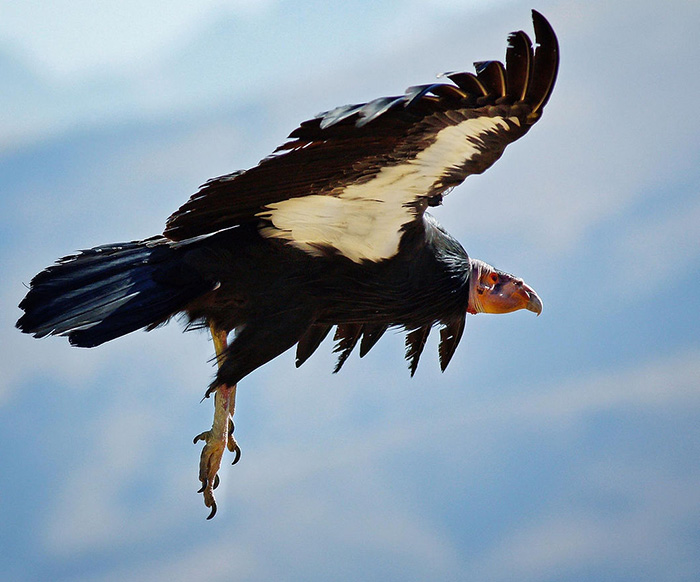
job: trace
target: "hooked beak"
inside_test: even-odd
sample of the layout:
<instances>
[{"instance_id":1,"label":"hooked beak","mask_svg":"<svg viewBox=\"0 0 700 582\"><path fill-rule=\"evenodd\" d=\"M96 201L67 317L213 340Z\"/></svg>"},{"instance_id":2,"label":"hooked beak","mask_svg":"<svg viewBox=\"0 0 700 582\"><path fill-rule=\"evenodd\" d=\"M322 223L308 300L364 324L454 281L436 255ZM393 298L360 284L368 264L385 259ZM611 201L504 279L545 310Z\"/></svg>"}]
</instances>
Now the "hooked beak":
<instances>
[{"instance_id":1,"label":"hooked beak","mask_svg":"<svg viewBox=\"0 0 700 582\"><path fill-rule=\"evenodd\" d=\"M520 298L522 303L522 308L526 309L534 313L538 316L542 313L543 305L541 299L533 289L523 283L522 288L515 294L520 294Z\"/></svg>"}]
</instances>

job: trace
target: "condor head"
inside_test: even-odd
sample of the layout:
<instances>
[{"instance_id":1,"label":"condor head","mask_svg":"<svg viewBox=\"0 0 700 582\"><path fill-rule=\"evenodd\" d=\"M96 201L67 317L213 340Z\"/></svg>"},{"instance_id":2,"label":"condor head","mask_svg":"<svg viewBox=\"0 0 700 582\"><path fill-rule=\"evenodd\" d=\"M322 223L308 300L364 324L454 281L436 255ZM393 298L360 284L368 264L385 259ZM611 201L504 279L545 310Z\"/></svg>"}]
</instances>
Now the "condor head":
<instances>
[{"instance_id":1,"label":"condor head","mask_svg":"<svg viewBox=\"0 0 700 582\"><path fill-rule=\"evenodd\" d=\"M467 310L470 313L508 313L522 309L526 309L539 315L542 311L543 304L540 298L532 288L525 284L523 280L512 275L498 270L484 262L479 260L471 259L471 270L469 284L469 302Z\"/></svg>"}]
</instances>

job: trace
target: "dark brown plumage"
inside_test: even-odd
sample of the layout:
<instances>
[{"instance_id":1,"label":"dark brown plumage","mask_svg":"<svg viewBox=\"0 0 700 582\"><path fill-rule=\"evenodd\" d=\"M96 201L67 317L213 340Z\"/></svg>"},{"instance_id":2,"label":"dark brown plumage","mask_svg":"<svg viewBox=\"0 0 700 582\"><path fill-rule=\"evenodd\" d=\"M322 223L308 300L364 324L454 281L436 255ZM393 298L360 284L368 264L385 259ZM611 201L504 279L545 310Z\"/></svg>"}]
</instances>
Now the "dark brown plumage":
<instances>
[{"instance_id":1,"label":"dark brown plumage","mask_svg":"<svg viewBox=\"0 0 700 582\"><path fill-rule=\"evenodd\" d=\"M448 73L449 81L408 88L406 94L337 108L302 123L276 151L253 168L210 180L167 220L164 236L94 248L59 260L32 280L17 327L36 336L66 335L74 346L92 347L141 328L151 329L182 312L192 325L209 326L217 353L218 372L207 393L217 392L213 428L194 439L206 441L199 470L205 502L215 513L214 489L224 448L241 454L232 434L236 382L296 344L296 366L308 360L334 326L338 371L359 343L362 358L391 326L406 329L406 358L413 376L431 328L440 326L439 361L443 371L454 355L464 331L467 313L507 313L521 308L540 313L542 301L522 280L474 259L426 211L469 175L483 172L501 156L507 145L524 135L540 117L555 84L559 59L557 39L547 20L533 10L537 50L523 31L510 34L505 66L496 60L476 63L476 73Z\"/></svg>"}]
</instances>

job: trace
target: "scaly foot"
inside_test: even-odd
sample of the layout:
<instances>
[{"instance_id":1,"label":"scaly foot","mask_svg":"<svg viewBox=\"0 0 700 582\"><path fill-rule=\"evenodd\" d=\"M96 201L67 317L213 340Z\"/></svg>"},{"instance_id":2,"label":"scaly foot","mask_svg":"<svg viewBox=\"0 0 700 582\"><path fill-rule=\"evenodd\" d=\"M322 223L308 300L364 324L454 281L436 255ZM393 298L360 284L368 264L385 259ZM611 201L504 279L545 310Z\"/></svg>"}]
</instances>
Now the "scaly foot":
<instances>
[{"instance_id":1,"label":"scaly foot","mask_svg":"<svg viewBox=\"0 0 700 582\"><path fill-rule=\"evenodd\" d=\"M215 411L213 424L211 429L198 435L194 439L195 444L201 440L205 442L200 459L199 476L202 486L198 492L203 494L206 507L212 508L207 520L213 518L217 510L216 502L213 491L219 484L220 479L218 474L221 464L224 452L227 449L235 454L233 464L237 463L240 458L241 452L240 448L233 436L234 426L232 418L235 408L235 402L236 386L221 385L217 389L215 395Z\"/></svg>"}]
</instances>

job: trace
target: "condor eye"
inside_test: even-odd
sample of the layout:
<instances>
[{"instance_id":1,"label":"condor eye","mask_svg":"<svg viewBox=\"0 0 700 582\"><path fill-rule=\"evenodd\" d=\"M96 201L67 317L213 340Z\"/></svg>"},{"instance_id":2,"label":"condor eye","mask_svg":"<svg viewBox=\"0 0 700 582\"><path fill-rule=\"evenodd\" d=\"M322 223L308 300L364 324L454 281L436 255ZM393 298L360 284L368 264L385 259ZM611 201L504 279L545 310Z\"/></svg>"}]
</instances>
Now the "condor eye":
<instances>
[{"instance_id":1,"label":"condor eye","mask_svg":"<svg viewBox=\"0 0 700 582\"><path fill-rule=\"evenodd\" d=\"M497 273L494 272L490 274L488 278L491 283L495 284L499 281L499 277Z\"/></svg>"}]
</instances>

